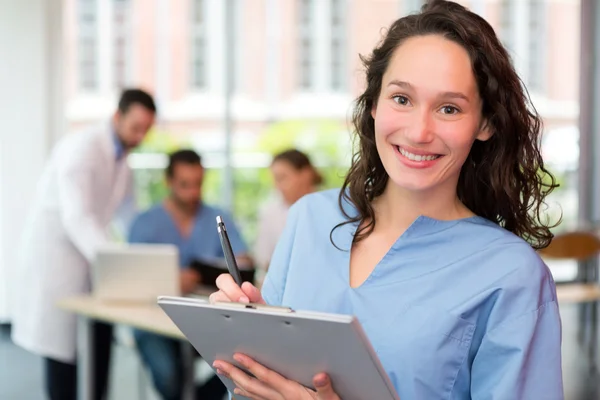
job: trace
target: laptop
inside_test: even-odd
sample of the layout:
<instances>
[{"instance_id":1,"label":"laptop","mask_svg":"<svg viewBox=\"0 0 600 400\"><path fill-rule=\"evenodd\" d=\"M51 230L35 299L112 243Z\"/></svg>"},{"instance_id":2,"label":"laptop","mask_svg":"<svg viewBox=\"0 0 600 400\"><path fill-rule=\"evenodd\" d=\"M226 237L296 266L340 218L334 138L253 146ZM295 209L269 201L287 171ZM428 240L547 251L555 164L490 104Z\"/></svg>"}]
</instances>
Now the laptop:
<instances>
[{"instance_id":1,"label":"laptop","mask_svg":"<svg viewBox=\"0 0 600 400\"><path fill-rule=\"evenodd\" d=\"M104 301L119 301L156 303L157 297L167 295L180 296L178 256L178 250L176 246L163 244L112 244L103 247L99 250L91 267L92 292L94 297Z\"/></svg>"}]
</instances>

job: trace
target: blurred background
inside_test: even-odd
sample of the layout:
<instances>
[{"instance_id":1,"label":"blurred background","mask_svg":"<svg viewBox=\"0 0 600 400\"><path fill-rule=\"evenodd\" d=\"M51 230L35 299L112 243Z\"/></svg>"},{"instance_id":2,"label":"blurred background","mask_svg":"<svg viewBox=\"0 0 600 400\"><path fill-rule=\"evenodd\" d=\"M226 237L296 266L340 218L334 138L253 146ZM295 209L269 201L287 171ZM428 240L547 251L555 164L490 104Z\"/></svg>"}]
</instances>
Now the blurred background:
<instances>
[{"instance_id":1,"label":"blurred background","mask_svg":"<svg viewBox=\"0 0 600 400\"><path fill-rule=\"evenodd\" d=\"M368 54L380 37L381 30L400 16L420 8L420 1L399 0L154 0L64 0L62 5L63 53L61 60L63 113L67 132L104 120L111 115L121 89L134 86L145 88L154 93L159 111L157 125L144 144L129 160L136 173L137 194L143 206L154 203L163 196L162 171L166 161L164 153L182 146L192 147L202 154L210 171L205 193L209 201L217 201L231 209L242 227L247 241L252 244L255 231L256 209L272 187L267 170L273 153L294 146L306 151L326 176L327 186L338 187L350 160L349 121L353 99L361 92L362 70L358 54ZM462 2L483 16L493 25L512 54L517 68L545 122L544 149L546 160L562 184L553 199L562 205L565 226L577 218L577 188L580 1L545 0L527 1L474 0Z\"/></svg>"},{"instance_id":2,"label":"blurred background","mask_svg":"<svg viewBox=\"0 0 600 400\"><path fill-rule=\"evenodd\" d=\"M127 159L135 173L135 189L141 209L157 203L166 195L163 170L167 161L166 153L182 147L193 148L201 154L208 172L203 191L205 199L231 211L250 248L255 241L259 207L272 195L273 182L268 168L273 154L293 146L307 152L325 179L325 187L339 187L351 160L351 116L353 99L361 92L363 76L359 55L369 53L391 22L420 8L419 0L0 0L0 251L0 321L10 322L9 278L22 225L39 176L51 148L60 137L110 118L122 88L140 87L154 94L158 109L157 123L143 144ZM600 93L598 3L594 0L459 0L491 23L509 50L516 67L544 121L543 156L561 185L550 197L548 213L564 218L556 233L597 220L600 186L594 155L599 125ZM577 279L577 263L551 264L556 281L567 282ZM9 365L0 352L0 369Z\"/></svg>"}]
</instances>

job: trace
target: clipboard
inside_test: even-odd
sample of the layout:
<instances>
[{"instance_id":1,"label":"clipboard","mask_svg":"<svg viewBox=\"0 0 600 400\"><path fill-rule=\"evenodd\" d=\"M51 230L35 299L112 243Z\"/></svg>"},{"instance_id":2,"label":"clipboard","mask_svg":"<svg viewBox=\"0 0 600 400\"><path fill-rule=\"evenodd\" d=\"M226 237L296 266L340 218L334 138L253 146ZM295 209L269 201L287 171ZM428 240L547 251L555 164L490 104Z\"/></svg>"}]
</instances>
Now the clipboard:
<instances>
[{"instance_id":1,"label":"clipboard","mask_svg":"<svg viewBox=\"0 0 600 400\"><path fill-rule=\"evenodd\" d=\"M233 358L234 353L239 352L247 355L263 365L313 390L312 379L317 373L328 372L338 396L345 400L375 399L380 400L400 400L394 388L358 320L350 315L345 315L297 311L287 308L264 305L235 303L223 303L211 304L204 300L176 297L162 296L157 300L160 306L210 366L217 358L242 368ZM231 393L235 387L234 383L223 376L219 377ZM246 400L246 397L235 395L236 399Z\"/></svg>"}]
</instances>

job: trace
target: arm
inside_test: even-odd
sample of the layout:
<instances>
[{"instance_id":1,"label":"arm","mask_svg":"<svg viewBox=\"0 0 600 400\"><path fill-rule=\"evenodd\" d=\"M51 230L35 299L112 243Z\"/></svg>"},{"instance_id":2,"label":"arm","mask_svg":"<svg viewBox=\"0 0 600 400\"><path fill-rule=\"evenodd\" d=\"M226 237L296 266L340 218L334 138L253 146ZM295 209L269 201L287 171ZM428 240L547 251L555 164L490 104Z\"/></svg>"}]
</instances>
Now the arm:
<instances>
[{"instance_id":1,"label":"arm","mask_svg":"<svg viewBox=\"0 0 600 400\"><path fill-rule=\"evenodd\" d=\"M134 190L133 178L129 170L127 181L127 190L124 198L116 212L113 222L117 235L124 238L127 237L128 231L134 219L138 212Z\"/></svg>"},{"instance_id":2,"label":"arm","mask_svg":"<svg viewBox=\"0 0 600 400\"><path fill-rule=\"evenodd\" d=\"M89 261L94 259L97 248L108 241L106 229L100 222L94 212L92 205L92 200L94 196L94 178L90 161L84 160L84 156L72 155L68 157L61 154L62 158L57 164L58 171L57 180L60 218L67 235L74 245L84 256Z\"/></svg>"},{"instance_id":3,"label":"arm","mask_svg":"<svg viewBox=\"0 0 600 400\"><path fill-rule=\"evenodd\" d=\"M561 358L561 326L558 306L555 300L544 304L536 310L526 313L511 321L506 322L486 333L472 365L472 378L471 393L474 400L531 399L564 400L562 381Z\"/></svg>"}]
</instances>

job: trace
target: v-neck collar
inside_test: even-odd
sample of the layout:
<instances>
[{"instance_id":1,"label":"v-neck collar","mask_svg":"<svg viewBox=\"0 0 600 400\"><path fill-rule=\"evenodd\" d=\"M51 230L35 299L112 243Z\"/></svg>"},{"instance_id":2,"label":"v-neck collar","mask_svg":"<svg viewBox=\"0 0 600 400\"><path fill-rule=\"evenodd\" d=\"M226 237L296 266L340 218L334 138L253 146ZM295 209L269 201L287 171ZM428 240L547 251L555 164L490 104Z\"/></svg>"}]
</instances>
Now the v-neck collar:
<instances>
[{"instance_id":1,"label":"v-neck collar","mask_svg":"<svg viewBox=\"0 0 600 400\"><path fill-rule=\"evenodd\" d=\"M168 220L177 235L180 243L184 244L190 241L193 237L200 217L203 209L202 203L200 203L198 208L193 218L192 224L192 228L190 231L188 236L184 236L177 225L173 217L167 209L164 203L160 205L165 216Z\"/></svg>"},{"instance_id":2,"label":"v-neck collar","mask_svg":"<svg viewBox=\"0 0 600 400\"><path fill-rule=\"evenodd\" d=\"M348 223L338 227L332 233L331 237L338 248L344 252L343 258L343 276L348 289L355 291L359 291L370 284L372 280L376 279L391 257L397 255L397 249L404 241L439 233L452 228L464 222L476 222L486 220L481 217L475 216L452 220L440 220L422 215L416 218L409 226L394 242L384 255L377 263L369 275L359 286L355 287L350 286L350 260L353 238L359 226L359 222ZM428 273L427 266L423 266L422 273Z\"/></svg>"}]
</instances>

